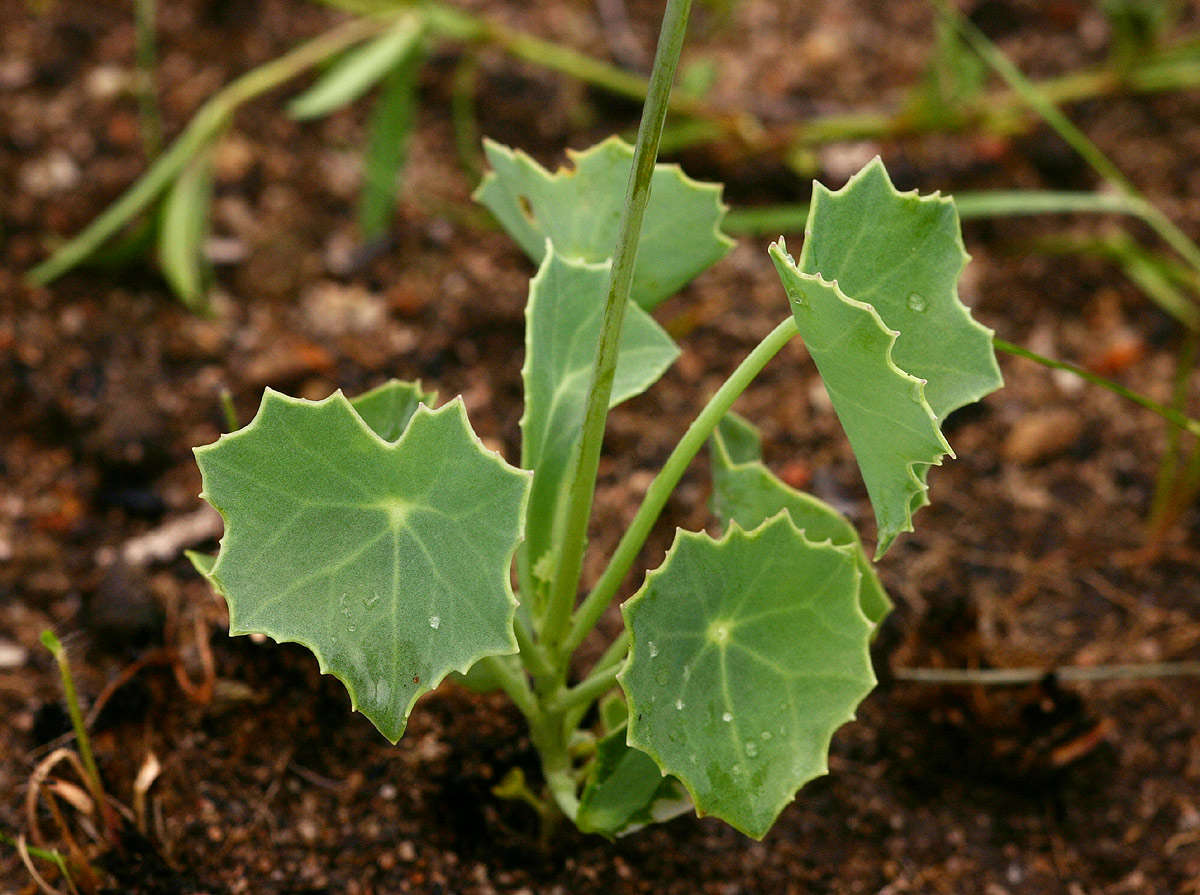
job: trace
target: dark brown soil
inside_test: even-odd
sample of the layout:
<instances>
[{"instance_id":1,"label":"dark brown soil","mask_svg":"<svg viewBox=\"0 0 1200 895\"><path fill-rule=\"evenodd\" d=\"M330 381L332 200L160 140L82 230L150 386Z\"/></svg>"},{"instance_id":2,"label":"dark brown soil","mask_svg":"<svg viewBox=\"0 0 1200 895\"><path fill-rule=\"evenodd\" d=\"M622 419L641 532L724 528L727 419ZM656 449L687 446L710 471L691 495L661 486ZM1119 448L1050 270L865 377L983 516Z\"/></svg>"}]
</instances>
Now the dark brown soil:
<instances>
[{"instance_id":1,"label":"dark brown soil","mask_svg":"<svg viewBox=\"0 0 1200 895\"><path fill-rule=\"evenodd\" d=\"M147 265L79 271L42 290L21 281L54 240L77 232L145 169L132 78L135 35L128 4L13 2L0 9L0 409L0 832L30 833L23 803L34 768L69 731L55 668L37 636L50 627L66 641L85 706L104 703L92 726L97 761L112 796L131 807L139 769L153 756L162 768L147 795L147 833L105 859L113 892L779 893L1200 893L1200 683L1191 678L1003 688L943 688L892 680L891 668L1085 665L1196 659L1200 648L1200 514L1191 506L1148 552L1145 523L1168 433L1161 420L1108 393L1011 357L1002 358L1008 386L948 427L959 458L931 474L933 503L880 566L897 606L876 643L881 685L834 741L830 775L809 785L760 844L714 821L684 818L614 843L569 832L542 848L531 811L489 793L507 769L537 767L518 715L501 700L447 688L424 699L399 746L388 745L303 649L225 637L224 607L190 568L182 547L215 548L215 534L176 538L149 560L129 550L198 511L199 477L189 452L221 432L220 390L227 387L247 420L266 385L308 397L363 390L391 376L422 379L445 397L461 393L478 433L516 458L527 261L465 200L474 184L455 159L449 104L460 48L446 43L423 73L421 120L389 244L357 253L353 211L366 105L305 126L286 119L281 91L244 109L219 153L214 232L239 260L219 267L211 320L189 315ZM689 60L713 59L720 74L709 101L777 125L815 114L900 104L933 46L931 13L923 2L739 2L699 9ZM1168 398L1182 331L1104 259L1032 252L1036 237L1097 234L1115 223L1059 217L968 224L965 299L1002 338L1099 368L1159 400ZM744 239L732 255L659 312L685 352L661 385L613 415L598 497L591 576L699 402L787 310L760 239ZM338 20L335 13L294 0L181 0L161 7L160 92L170 135L222 84ZM902 189L1092 188L1097 178L1047 131L1009 137L977 134L831 146L813 155L819 178L837 186L857 163L880 151ZM1080 103L1069 111L1136 182L1195 238L1200 236L1200 95L1193 91ZM477 100L480 131L549 161L635 122L637 107L485 47ZM738 405L764 430L770 464L846 508L870 537L870 515L853 460L802 348L792 344ZM1103 60L1110 35L1092 4L976 3L978 18L1029 71L1045 76ZM595 3L474 0L481 13L604 58L648 51L661 3L629 2L630 32L602 28ZM693 175L725 181L731 205L803 200L810 187L778 157L723 142L689 150L680 158ZM643 559L657 565L675 526L706 526L707 472L699 462L672 502ZM0 891L36 891L14 851L0 845ZM69 814L82 842L96 824Z\"/></svg>"}]
</instances>

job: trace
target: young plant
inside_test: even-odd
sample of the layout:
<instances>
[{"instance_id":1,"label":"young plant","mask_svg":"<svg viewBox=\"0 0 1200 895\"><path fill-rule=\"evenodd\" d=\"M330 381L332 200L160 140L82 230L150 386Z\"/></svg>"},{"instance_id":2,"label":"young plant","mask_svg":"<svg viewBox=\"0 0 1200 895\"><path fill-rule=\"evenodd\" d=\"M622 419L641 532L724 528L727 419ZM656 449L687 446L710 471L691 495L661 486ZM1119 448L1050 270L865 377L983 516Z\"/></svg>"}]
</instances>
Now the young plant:
<instances>
[{"instance_id":1,"label":"young plant","mask_svg":"<svg viewBox=\"0 0 1200 895\"><path fill-rule=\"evenodd\" d=\"M926 498L928 469L951 451L938 426L949 413L1000 386L989 330L974 322L956 295L956 281L966 260L952 201L898 193L877 159L836 193L817 186L799 260L780 241L769 247L791 310L707 401L658 474L598 582L579 602L580 569L607 409L652 386L679 352L649 311L729 251L718 189L654 161L689 4L670 0L636 151L614 138L572 156L574 168L550 174L525 155L488 142L490 170L476 194L539 266L529 289L520 467L482 446L457 398L441 406L417 383L390 382L351 401L339 392L316 403L268 391L252 423L196 451L207 498L227 524L219 555L196 563L229 603L231 634L257 633L306 645L388 740L397 741L418 698L455 672L477 687L502 687L527 719L545 778L544 814L562 813L584 830L615 836L694 807L760 839L803 783L825 772L830 738L874 685L867 643L890 604L851 523L829 505L785 485L763 465L757 432L729 408L769 360L796 334L804 339L855 451L878 520L878 556L905 530ZM621 607L625 628L580 682L568 680L572 657L610 605L674 486L704 444L711 443L715 509L724 534L679 532L663 563ZM504 791L528 799L529 789L514 777Z\"/></svg>"}]
</instances>

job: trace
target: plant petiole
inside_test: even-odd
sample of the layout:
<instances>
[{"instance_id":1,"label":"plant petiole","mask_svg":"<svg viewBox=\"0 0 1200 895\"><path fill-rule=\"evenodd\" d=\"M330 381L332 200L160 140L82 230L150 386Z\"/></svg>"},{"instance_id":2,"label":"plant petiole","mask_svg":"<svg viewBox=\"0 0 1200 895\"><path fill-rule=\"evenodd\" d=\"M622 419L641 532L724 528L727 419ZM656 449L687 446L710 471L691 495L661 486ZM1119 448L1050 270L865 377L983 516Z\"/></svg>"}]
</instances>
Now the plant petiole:
<instances>
[{"instance_id":1,"label":"plant petiole","mask_svg":"<svg viewBox=\"0 0 1200 895\"><path fill-rule=\"evenodd\" d=\"M747 356L711 398L689 427L648 488L642 503L592 592L587 596L573 617L570 631L563 645L565 652L572 653L597 623L635 560L671 493L690 463L736 400L765 366L797 332L795 321L790 315L775 327Z\"/></svg>"}]
</instances>

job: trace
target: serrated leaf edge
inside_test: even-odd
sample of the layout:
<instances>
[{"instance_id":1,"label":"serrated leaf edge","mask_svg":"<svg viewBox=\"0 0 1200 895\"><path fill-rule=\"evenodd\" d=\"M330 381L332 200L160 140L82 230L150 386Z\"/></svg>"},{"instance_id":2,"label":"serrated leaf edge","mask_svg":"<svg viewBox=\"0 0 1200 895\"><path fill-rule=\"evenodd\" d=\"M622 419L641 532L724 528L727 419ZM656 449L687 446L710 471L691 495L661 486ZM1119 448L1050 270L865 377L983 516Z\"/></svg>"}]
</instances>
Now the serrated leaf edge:
<instances>
[{"instance_id":1,"label":"serrated leaf edge","mask_svg":"<svg viewBox=\"0 0 1200 895\"><path fill-rule=\"evenodd\" d=\"M470 424L462 397L457 396L435 410L420 403L401 437L393 443L383 439L360 417L342 391L338 389L324 399L314 400L293 397L267 387L254 418L245 426L233 432L221 434L216 441L193 449L197 459L223 442L249 433L265 413L269 402L277 401L286 404L316 406L332 403L343 403L366 434L390 451L400 451L414 422L420 415L437 416L447 412L455 414L478 448L495 464L507 472L515 472L530 480L533 472L509 465L498 451L487 448ZM229 637L260 633L279 643L297 643L312 653L317 660L319 671L338 679L349 694L352 711L359 711L359 696L356 688L336 671L329 669L321 648L302 639L290 638L262 627L242 629L236 625L236 600L222 584L219 573L224 553L224 542L231 529L231 523L224 509L213 501L203 488L198 496L213 506L221 516L225 530L219 542L220 548L215 562L205 577L226 601L229 615ZM518 651L515 633L512 629L518 604L508 572L517 548L523 539L529 491L527 486L523 493L518 515L518 528L513 548L504 560L504 587L508 602L510 654ZM482 656L466 661L461 668L452 667L437 679L422 683L403 712L400 729L395 739L381 730L394 745L402 736L413 707L424 694L437 688L451 671L465 674Z\"/></svg>"},{"instance_id":2,"label":"serrated leaf edge","mask_svg":"<svg viewBox=\"0 0 1200 895\"><path fill-rule=\"evenodd\" d=\"M986 334L990 343L996 333L974 317L958 293L958 281L972 257L966 249L962 236L961 220L953 197L938 190L924 195L915 188L903 191L896 188L881 157L877 154L838 189L832 190L818 181L813 181L813 192L799 261L793 266L802 266L808 258L812 223L821 202L833 200L849 191L878 170L887 186L896 198L921 205L933 204L949 208L955 225L952 229L954 245L958 250L960 260L952 288L953 300L966 311L966 326ZM957 409L979 400L1003 386L1002 375L993 351L989 356L997 384L992 388L970 393L970 398L951 409L950 413Z\"/></svg>"},{"instance_id":3,"label":"serrated leaf edge","mask_svg":"<svg viewBox=\"0 0 1200 895\"><path fill-rule=\"evenodd\" d=\"M735 462L730 455L725 439L719 436L719 429L715 429L709 441L709 450L714 454L719 455L718 462L728 471L761 469L764 473L778 481L781 487L801 497L807 496L824 504L819 498L790 486L775 475L761 458L754 460ZM837 548L846 548L850 550L857 568L859 550L863 555L865 561L865 550L856 531L855 541L845 544L832 544ZM819 542L809 539L807 530L797 525L786 507L779 512L787 514L796 528L813 544L832 543L832 537ZM894 608L894 603L880 581L880 588L887 605L883 618ZM875 630L883 622L874 622L867 616L868 621ZM859 607L861 611L861 587L863 574L860 568L860 598ZM730 518L727 527L737 525L736 521ZM831 506L825 504L831 510L838 512Z\"/></svg>"},{"instance_id":4,"label":"serrated leaf edge","mask_svg":"<svg viewBox=\"0 0 1200 895\"><path fill-rule=\"evenodd\" d=\"M624 626L632 633L632 626L627 615L627 609L646 592L652 580L664 574L680 545L685 542L708 542L719 548L737 535L749 541L761 538L769 527L782 524L787 526L809 546L834 550L847 558L857 583L861 583L861 573L855 564L851 545L834 545L831 539L815 542L809 539L803 530L797 527L785 509L768 518L756 528L746 531L731 520L725 533L717 539L704 532L692 532L677 527L675 539L657 568L648 572L640 589L620 606ZM617 678L628 704L630 721L627 725L626 744L650 756L658 766L663 777L672 776L682 784L691 798L698 818L710 815L701 804L697 793L679 771L666 767L660 755L646 744L636 741L633 719L637 716L637 705L633 696L625 686L625 675L632 663L638 647L636 638L631 637L629 654ZM779 816L807 783L829 773L828 756L833 737L844 725L857 719L857 713L852 708L846 716L838 720L821 743L819 772L801 783L772 808L772 822L762 831L747 830L722 815L713 814L752 839L761 840ZM852 608L869 631L874 627L861 608L861 603L856 594ZM869 694L878 682L868 655Z\"/></svg>"},{"instance_id":5,"label":"serrated leaf edge","mask_svg":"<svg viewBox=\"0 0 1200 895\"><path fill-rule=\"evenodd\" d=\"M632 160L635 148L616 135L611 135L600 142L581 150L566 148L569 165L561 165L551 172L523 150L510 148L490 138L484 138L484 151L489 160L496 154L513 163L531 167L552 182L558 182L578 175L581 165L594 155L598 155L615 146ZM679 164L659 161L654 165L656 175L660 170L674 174L683 185L698 192L713 194L717 212L711 230L716 240L728 250L737 242L722 231L720 226L730 208L723 200L723 186L719 183L700 181L688 175ZM485 173L480 183L471 195L472 201L481 202L481 195L488 183L500 179L493 168ZM560 255L565 259L570 256Z\"/></svg>"},{"instance_id":6,"label":"serrated leaf edge","mask_svg":"<svg viewBox=\"0 0 1200 895\"><path fill-rule=\"evenodd\" d=\"M942 432L939 420L925 397L926 381L903 370L896 364L893 355L893 348L900 333L886 325L873 305L849 297L841 289L836 280L827 280L819 274L809 274L799 270L796 262L787 251L783 236L769 246L768 251L775 263L785 265L801 279L811 281L832 289L836 297L850 306L867 312L889 339L885 352L885 362L890 370L910 383L912 388L919 398L917 402L929 416L935 436L943 452L930 461L916 460L906 463L906 469L911 488L912 497L906 505L905 525L879 538L874 559L878 560L900 533L914 531L913 516L916 511L929 503L927 480L918 471L918 467L942 466L942 457L956 458L956 454ZM797 302L795 298L788 292L789 304Z\"/></svg>"}]
</instances>

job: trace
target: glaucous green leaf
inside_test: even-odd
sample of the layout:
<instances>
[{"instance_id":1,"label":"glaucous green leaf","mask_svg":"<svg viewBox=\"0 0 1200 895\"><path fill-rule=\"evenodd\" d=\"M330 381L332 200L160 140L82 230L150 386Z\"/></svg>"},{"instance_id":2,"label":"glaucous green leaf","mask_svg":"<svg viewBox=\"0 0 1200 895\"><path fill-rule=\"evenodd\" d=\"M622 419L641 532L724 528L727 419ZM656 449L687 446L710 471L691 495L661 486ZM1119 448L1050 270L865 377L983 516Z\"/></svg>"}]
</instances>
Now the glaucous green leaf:
<instances>
[{"instance_id":1,"label":"glaucous green leaf","mask_svg":"<svg viewBox=\"0 0 1200 895\"><path fill-rule=\"evenodd\" d=\"M391 70L401 63L418 49L424 26L424 20L416 15L406 15L398 18L394 25L381 35L347 52L335 63L307 90L288 104L288 113L292 118L302 120L324 116L352 102L364 94Z\"/></svg>"},{"instance_id":2,"label":"glaucous green leaf","mask_svg":"<svg viewBox=\"0 0 1200 895\"><path fill-rule=\"evenodd\" d=\"M227 527L210 578L229 603L231 635L260 632L278 641L300 642L314 652L322 669L344 681L354 707L364 714L393 742L401 736L414 701L454 670L466 672L477 659L516 651L512 627L516 603L509 580L511 558L521 533L529 477L484 448L472 431L458 398L435 411L418 405L397 441L387 441L369 427L340 392L315 403L267 391L255 420L242 429L196 450L206 499L221 512Z\"/></svg>"},{"instance_id":3,"label":"glaucous green leaf","mask_svg":"<svg viewBox=\"0 0 1200 895\"><path fill-rule=\"evenodd\" d=\"M810 542L783 512L750 533L733 524L719 542L704 535L680 531L662 566L648 575L642 589L622 607L633 640L629 660L619 679L630 705L628 745L649 754L663 771L678 778L691 794L699 815L714 814L750 836L760 839L803 783L826 772L828 748L834 730L853 717L854 709L876 683L867 653L872 626L859 608L859 574L851 548Z\"/></svg>"},{"instance_id":4,"label":"glaucous green leaf","mask_svg":"<svg viewBox=\"0 0 1200 895\"><path fill-rule=\"evenodd\" d=\"M928 502L926 478L928 466L940 464L942 456L952 452L924 395L924 381L899 369L891 357L897 334L886 327L872 306L847 297L834 282L796 270L781 241L770 246L770 254L783 281L799 331L815 363L857 459L876 516L878 532L877 557L884 553L901 531L912 531L912 513Z\"/></svg>"},{"instance_id":5,"label":"glaucous green leaf","mask_svg":"<svg viewBox=\"0 0 1200 895\"><path fill-rule=\"evenodd\" d=\"M988 329L974 321L957 296L957 279L968 258L962 245L957 213L950 198L897 192L877 158L835 193L816 183L800 261L793 260L781 239L769 251L787 292L797 326L819 370L858 460L878 520L877 556L885 552L900 532L912 530L912 513L927 502L928 468L952 452L938 425L952 411L991 392L1002 384Z\"/></svg>"},{"instance_id":6,"label":"glaucous green leaf","mask_svg":"<svg viewBox=\"0 0 1200 895\"><path fill-rule=\"evenodd\" d=\"M652 823L663 822L691 810L693 805L685 789L676 779L663 775L658 766L647 754L626 745L626 728L622 726L597 742L596 756L583 791L575 821L577 827L584 832L597 833L611 838L632 833Z\"/></svg>"},{"instance_id":7,"label":"glaucous green leaf","mask_svg":"<svg viewBox=\"0 0 1200 895\"><path fill-rule=\"evenodd\" d=\"M371 429L382 439L389 442L397 442L420 404L432 409L437 399L437 391L425 391L422 387L420 381L408 382L393 379L354 398L350 402L356 412Z\"/></svg>"},{"instance_id":8,"label":"glaucous green leaf","mask_svg":"<svg viewBox=\"0 0 1200 895\"><path fill-rule=\"evenodd\" d=\"M956 409L981 398L1003 385L992 343L993 332L974 319L958 297L957 281L969 258L963 246L958 215L952 199L936 194L922 197L914 191L900 193L894 188L882 163L877 157L835 193L816 183L798 269L836 283L847 297L872 305L887 328L898 332L892 359L902 370L925 381L925 397L940 423Z\"/></svg>"},{"instance_id":9,"label":"glaucous green leaf","mask_svg":"<svg viewBox=\"0 0 1200 895\"><path fill-rule=\"evenodd\" d=\"M585 403L602 322L603 305L608 281L609 262L595 264L564 258L555 246L548 245L539 271L530 283L530 295L526 310L526 356L524 365L525 407L521 425L523 435L522 466L534 470L527 530L527 552L532 562L542 561L550 547L560 496L583 421ZM677 346L647 312L631 304L625 316L610 406L616 405L644 391L662 375L679 354Z\"/></svg>"},{"instance_id":10,"label":"glaucous green leaf","mask_svg":"<svg viewBox=\"0 0 1200 895\"><path fill-rule=\"evenodd\" d=\"M762 461L761 441L757 430L746 420L731 412L719 424L710 441L713 484L712 509L725 524L735 523L744 530L751 530L785 509L792 521L812 542L831 541L834 545L851 547L861 577L859 595L862 611L873 624L878 624L891 610L892 604L864 550L855 528L844 515L828 504L812 495L792 488L773 474Z\"/></svg>"},{"instance_id":11,"label":"glaucous green leaf","mask_svg":"<svg viewBox=\"0 0 1200 895\"><path fill-rule=\"evenodd\" d=\"M595 263L609 259L615 249L634 149L614 136L581 152L567 151L575 170L560 169L551 174L525 153L485 140L485 152L493 170L486 174L473 196L490 210L535 263L542 263L548 239L563 258ZM691 180L675 165L657 164L652 179L651 196L645 213L631 295L636 303L650 310L729 252L734 242L718 230L726 209L720 201L721 186Z\"/></svg>"}]
</instances>

